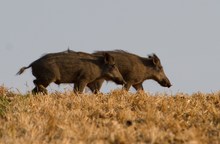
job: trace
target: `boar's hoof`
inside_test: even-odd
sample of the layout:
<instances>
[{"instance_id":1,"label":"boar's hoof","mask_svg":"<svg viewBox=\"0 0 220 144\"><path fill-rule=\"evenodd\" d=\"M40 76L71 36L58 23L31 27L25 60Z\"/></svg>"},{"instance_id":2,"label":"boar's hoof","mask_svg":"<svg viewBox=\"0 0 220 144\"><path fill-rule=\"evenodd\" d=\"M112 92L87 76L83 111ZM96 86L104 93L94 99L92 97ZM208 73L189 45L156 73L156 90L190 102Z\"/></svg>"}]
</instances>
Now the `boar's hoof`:
<instances>
[{"instance_id":1,"label":"boar's hoof","mask_svg":"<svg viewBox=\"0 0 220 144\"><path fill-rule=\"evenodd\" d=\"M32 91L32 94L35 95L39 93L41 93L45 95L49 94L47 93L47 89L42 85L38 85L40 86L36 86Z\"/></svg>"}]
</instances>

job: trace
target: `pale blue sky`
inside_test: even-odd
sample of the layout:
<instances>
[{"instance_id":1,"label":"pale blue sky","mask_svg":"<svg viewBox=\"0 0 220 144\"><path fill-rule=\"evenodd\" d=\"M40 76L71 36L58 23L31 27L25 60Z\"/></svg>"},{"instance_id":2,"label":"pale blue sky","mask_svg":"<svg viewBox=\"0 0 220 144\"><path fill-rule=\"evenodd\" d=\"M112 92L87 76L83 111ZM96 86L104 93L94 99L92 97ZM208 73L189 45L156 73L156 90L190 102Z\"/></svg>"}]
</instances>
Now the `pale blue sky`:
<instances>
[{"instance_id":1,"label":"pale blue sky","mask_svg":"<svg viewBox=\"0 0 220 144\"><path fill-rule=\"evenodd\" d=\"M22 92L30 91L33 87L32 81L35 80L29 69L22 76L15 76L16 72L23 66L26 66L41 56L46 53L66 50L68 46L73 50L79 51L92 52L96 50L107 50L122 49L139 55L144 57L152 53L156 53L160 58L166 73L173 85L170 89L162 87L154 81L145 81L144 86L145 90L151 92L166 92L171 93L182 92L191 93L199 91L204 92L208 92L219 91L220 73L220 1L218 0L0 0L0 64L1 68L0 83L10 88L19 90ZM113 89L122 87L111 83L105 83L100 91L107 92ZM61 91L65 88L71 89L71 85L64 85L59 87L52 84L48 89Z\"/></svg>"}]
</instances>

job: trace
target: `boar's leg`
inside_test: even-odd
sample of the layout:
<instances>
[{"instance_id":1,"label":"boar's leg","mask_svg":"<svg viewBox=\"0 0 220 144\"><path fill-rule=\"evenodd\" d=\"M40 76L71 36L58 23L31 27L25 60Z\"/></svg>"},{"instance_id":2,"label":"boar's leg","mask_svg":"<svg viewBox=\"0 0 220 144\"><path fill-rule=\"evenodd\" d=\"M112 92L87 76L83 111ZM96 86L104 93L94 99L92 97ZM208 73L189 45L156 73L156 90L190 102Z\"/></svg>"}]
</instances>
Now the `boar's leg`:
<instances>
[{"instance_id":1,"label":"boar's leg","mask_svg":"<svg viewBox=\"0 0 220 144\"><path fill-rule=\"evenodd\" d=\"M142 83L137 83L139 84L132 85L136 90L137 91L144 90L143 87Z\"/></svg>"},{"instance_id":2,"label":"boar's leg","mask_svg":"<svg viewBox=\"0 0 220 144\"><path fill-rule=\"evenodd\" d=\"M91 91L95 94L97 94L99 92L104 81L104 79L98 79L100 80L96 80L92 82L87 85Z\"/></svg>"},{"instance_id":3,"label":"boar's leg","mask_svg":"<svg viewBox=\"0 0 220 144\"><path fill-rule=\"evenodd\" d=\"M32 82L35 84L36 87L32 90L33 95L34 94L38 94L36 93L42 92L43 94L47 94L47 90L46 87L52 82L49 80L43 80L37 79Z\"/></svg>"},{"instance_id":4,"label":"boar's leg","mask_svg":"<svg viewBox=\"0 0 220 144\"><path fill-rule=\"evenodd\" d=\"M36 86L32 91L32 92L35 96L38 92L39 93L47 94L47 89L42 85L38 85L40 86Z\"/></svg>"},{"instance_id":5,"label":"boar's leg","mask_svg":"<svg viewBox=\"0 0 220 144\"><path fill-rule=\"evenodd\" d=\"M123 89L125 89L127 91L130 89L131 85L132 84L128 82L124 85Z\"/></svg>"},{"instance_id":6,"label":"boar's leg","mask_svg":"<svg viewBox=\"0 0 220 144\"><path fill-rule=\"evenodd\" d=\"M84 88L86 87L87 83L85 80L81 80L81 81L74 84L74 92L77 93L83 93Z\"/></svg>"}]
</instances>

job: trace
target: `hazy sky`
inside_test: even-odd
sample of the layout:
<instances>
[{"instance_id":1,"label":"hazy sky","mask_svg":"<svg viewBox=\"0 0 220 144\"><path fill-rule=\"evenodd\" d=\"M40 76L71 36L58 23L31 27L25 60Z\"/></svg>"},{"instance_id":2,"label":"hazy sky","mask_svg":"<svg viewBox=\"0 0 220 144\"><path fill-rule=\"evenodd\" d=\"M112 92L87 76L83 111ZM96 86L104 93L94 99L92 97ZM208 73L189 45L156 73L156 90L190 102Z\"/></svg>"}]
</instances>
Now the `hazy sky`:
<instances>
[{"instance_id":1,"label":"hazy sky","mask_svg":"<svg viewBox=\"0 0 220 144\"><path fill-rule=\"evenodd\" d=\"M160 58L165 71L173 85L170 89L162 87L154 81L145 81L144 86L145 90L151 92L163 92L174 93L178 92L191 93L199 91L204 92L212 92L219 91L220 73L220 0L0 0L0 64L1 70L0 79L0 83L14 90L17 89L22 92L30 91L34 86L32 82L34 78L31 73L30 69L20 76L14 76L22 66L26 66L46 53L66 50L69 46L71 50L93 52L96 50L107 50L122 49L139 55L145 57L149 54L156 53ZM113 89L122 87L111 83L105 83L100 91L107 92ZM48 87L48 90L57 90L61 91L65 88L71 88L71 85L64 85L60 87L53 84Z\"/></svg>"}]
</instances>

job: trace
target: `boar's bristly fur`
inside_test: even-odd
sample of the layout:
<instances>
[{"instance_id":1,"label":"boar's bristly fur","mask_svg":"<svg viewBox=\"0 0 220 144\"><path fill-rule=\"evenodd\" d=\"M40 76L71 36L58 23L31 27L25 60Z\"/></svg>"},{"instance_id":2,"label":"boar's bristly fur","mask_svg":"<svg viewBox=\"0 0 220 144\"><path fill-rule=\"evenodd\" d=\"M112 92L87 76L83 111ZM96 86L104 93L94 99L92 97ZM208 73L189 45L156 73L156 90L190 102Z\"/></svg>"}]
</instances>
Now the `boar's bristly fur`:
<instances>
[{"instance_id":1,"label":"boar's bristly fur","mask_svg":"<svg viewBox=\"0 0 220 144\"><path fill-rule=\"evenodd\" d=\"M74 91L77 92L82 93L86 85L96 80L101 79L111 80L119 84L124 84L125 82L117 67L115 65L114 57L107 53L103 53L102 55L96 56L89 54L81 52L76 52L68 50L68 51L47 54L33 62L27 67L22 67L17 74L23 74L24 70L31 67L32 69L32 74L37 78L33 81L36 87L31 91L34 93L42 92L43 93L47 93L46 87L53 82L57 84L66 83L74 83Z\"/></svg>"},{"instance_id":2,"label":"boar's bristly fur","mask_svg":"<svg viewBox=\"0 0 220 144\"><path fill-rule=\"evenodd\" d=\"M150 79L157 81L161 86L166 87L171 87L171 84L164 71L159 58L158 58L156 54L153 54L146 58L145 57L141 57L137 55L121 50L116 50L112 51L98 51L93 54L96 55L101 55L104 53L108 53L112 55L115 59L115 63L123 77L126 82L125 86L124 84L124 89L128 90L132 86L137 90L143 90L143 85L142 85L145 80ZM99 90L104 80L100 79L88 85L90 89L95 90L93 89Z\"/></svg>"}]
</instances>

